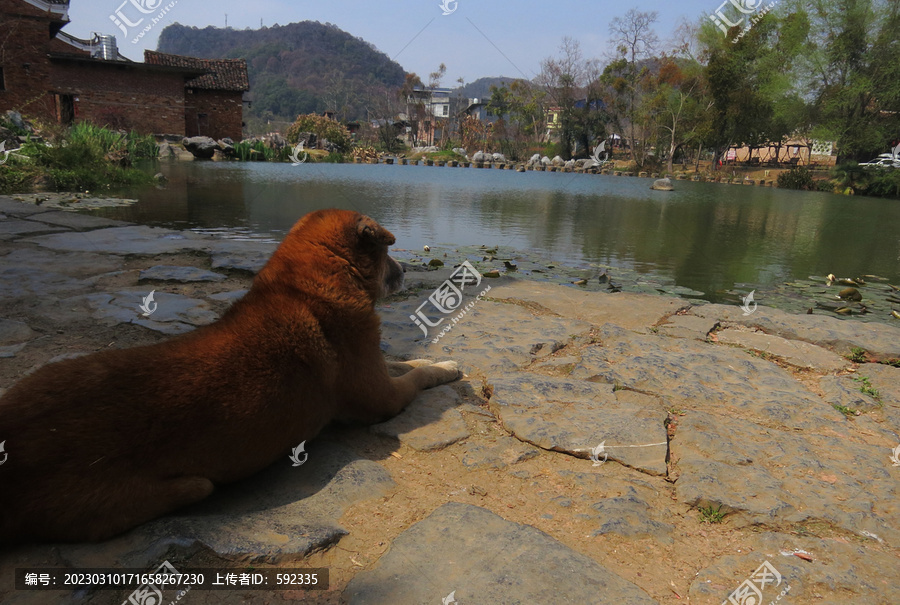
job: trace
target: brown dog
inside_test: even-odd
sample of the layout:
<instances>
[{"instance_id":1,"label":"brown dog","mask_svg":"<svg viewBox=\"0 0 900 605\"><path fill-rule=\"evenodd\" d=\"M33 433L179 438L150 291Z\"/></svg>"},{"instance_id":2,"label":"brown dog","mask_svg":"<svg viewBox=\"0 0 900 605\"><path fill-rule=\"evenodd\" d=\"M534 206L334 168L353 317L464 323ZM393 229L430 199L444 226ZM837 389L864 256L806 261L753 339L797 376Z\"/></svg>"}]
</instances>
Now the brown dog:
<instances>
[{"instance_id":1,"label":"brown dog","mask_svg":"<svg viewBox=\"0 0 900 605\"><path fill-rule=\"evenodd\" d=\"M394 417L422 390L455 380L460 376L455 362L396 364L393 378L380 350L380 321L374 307L375 299L400 289L403 279L401 266L386 253L395 236L367 217L351 211L329 210L311 213L298 222L256 278L249 292L213 324L155 345L99 353L46 366L13 387L0 401L0 440L5 440L8 459L0 467L0 543L28 540L55 541L101 540L209 496L215 485L240 480L287 456L293 447L311 438L333 419L371 423Z\"/></svg>"}]
</instances>

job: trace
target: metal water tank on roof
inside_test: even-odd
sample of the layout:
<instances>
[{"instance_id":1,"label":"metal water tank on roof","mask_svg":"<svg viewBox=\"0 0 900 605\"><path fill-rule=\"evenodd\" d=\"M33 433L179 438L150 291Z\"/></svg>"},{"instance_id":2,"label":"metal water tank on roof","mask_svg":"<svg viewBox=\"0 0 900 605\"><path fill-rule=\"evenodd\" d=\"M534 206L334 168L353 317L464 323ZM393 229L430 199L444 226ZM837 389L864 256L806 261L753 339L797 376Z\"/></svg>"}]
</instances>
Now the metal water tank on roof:
<instances>
[{"instance_id":1,"label":"metal water tank on roof","mask_svg":"<svg viewBox=\"0 0 900 605\"><path fill-rule=\"evenodd\" d=\"M118 53L115 35L95 34L92 40L92 57L112 61L118 59Z\"/></svg>"}]
</instances>

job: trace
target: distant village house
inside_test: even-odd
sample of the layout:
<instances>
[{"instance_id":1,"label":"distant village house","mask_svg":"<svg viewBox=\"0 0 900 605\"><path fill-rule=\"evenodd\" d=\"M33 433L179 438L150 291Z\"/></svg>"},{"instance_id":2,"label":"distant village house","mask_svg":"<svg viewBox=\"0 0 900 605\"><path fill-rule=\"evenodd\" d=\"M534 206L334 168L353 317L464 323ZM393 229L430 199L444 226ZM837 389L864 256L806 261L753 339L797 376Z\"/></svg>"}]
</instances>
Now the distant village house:
<instances>
[{"instance_id":1,"label":"distant village house","mask_svg":"<svg viewBox=\"0 0 900 605\"><path fill-rule=\"evenodd\" d=\"M242 60L210 60L145 51L145 63L131 61L118 53L114 36L97 35L91 40L82 40L61 31L68 23L69 0L0 0L0 113L13 109L27 117L66 124L82 120L117 129L132 129L143 134L242 138L244 92L249 90L246 61Z\"/></svg>"}]
</instances>

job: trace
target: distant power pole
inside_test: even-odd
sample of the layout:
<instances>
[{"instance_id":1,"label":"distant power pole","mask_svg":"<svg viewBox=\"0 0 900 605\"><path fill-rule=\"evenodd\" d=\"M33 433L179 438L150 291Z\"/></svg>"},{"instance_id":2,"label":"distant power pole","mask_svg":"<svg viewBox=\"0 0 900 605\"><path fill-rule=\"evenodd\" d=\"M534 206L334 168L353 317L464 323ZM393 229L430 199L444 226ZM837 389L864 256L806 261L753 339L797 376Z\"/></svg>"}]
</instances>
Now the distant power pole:
<instances>
[{"instance_id":1,"label":"distant power pole","mask_svg":"<svg viewBox=\"0 0 900 605\"><path fill-rule=\"evenodd\" d=\"M225 26L226 30L228 26L228 16L226 12L225 14Z\"/></svg>"}]
</instances>

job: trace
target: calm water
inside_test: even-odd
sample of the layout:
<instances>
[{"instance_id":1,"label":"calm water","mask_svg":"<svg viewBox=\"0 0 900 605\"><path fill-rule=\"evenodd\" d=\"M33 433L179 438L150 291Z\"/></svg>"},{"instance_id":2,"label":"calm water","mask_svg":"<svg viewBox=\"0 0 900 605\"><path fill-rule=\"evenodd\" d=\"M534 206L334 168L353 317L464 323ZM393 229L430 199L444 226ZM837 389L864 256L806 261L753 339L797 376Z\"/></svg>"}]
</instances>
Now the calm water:
<instances>
[{"instance_id":1,"label":"calm water","mask_svg":"<svg viewBox=\"0 0 900 605\"><path fill-rule=\"evenodd\" d=\"M515 249L531 259L578 268L610 266L625 274L695 290L711 301L733 300L736 291L772 291L786 283L831 273L840 277L876 274L900 283L900 202L766 188L676 181L674 193L650 191L650 179L562 173L543 173L414 166L192 162L164 164L161 169L170 179L166 188L131 192L141 203L103 213L130 221L183 228L220 229L280 238L301 215L316 209L332 207L354 209L372 216L397 236L397 248L422 251L422 245L455 247L484 245Z\"/></svg>"}]
</instances>

